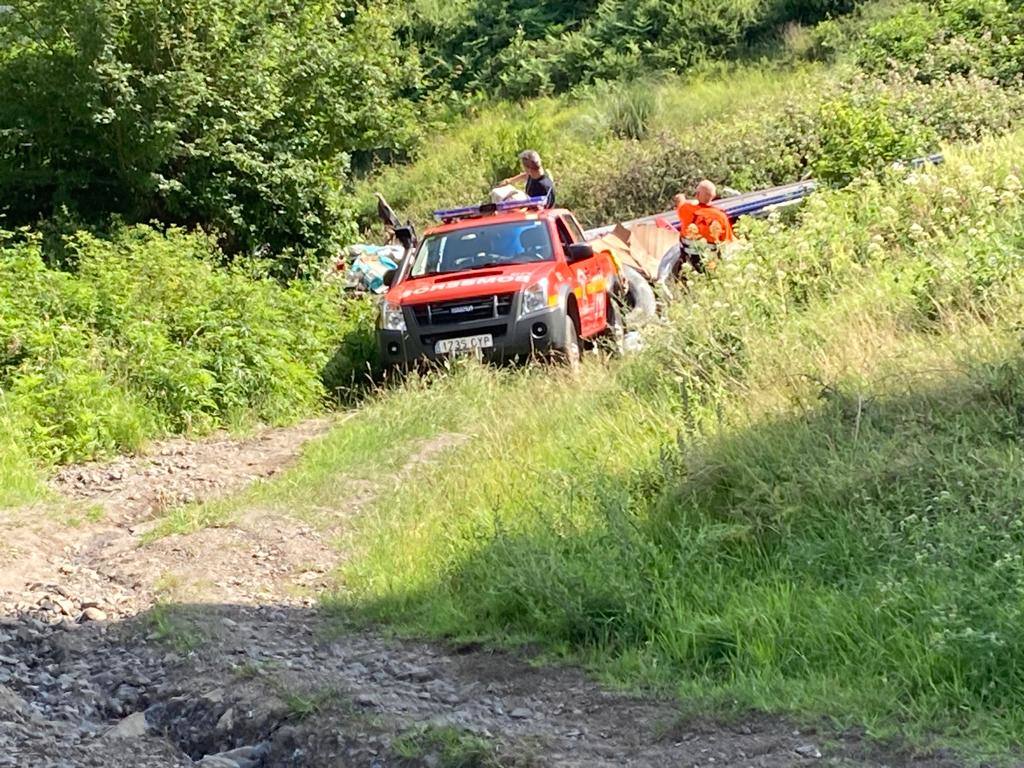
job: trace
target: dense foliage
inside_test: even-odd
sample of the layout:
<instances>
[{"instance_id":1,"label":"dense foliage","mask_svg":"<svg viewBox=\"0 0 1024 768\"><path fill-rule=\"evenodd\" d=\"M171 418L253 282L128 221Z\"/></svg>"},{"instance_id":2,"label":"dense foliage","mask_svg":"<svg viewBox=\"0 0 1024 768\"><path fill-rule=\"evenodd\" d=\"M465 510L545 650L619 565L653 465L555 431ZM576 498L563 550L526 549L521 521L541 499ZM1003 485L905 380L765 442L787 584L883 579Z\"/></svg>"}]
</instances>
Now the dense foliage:
<instances>
[{"instance_id":1,"label":"dense foliage","mask_svg":"<svg viewBox=\"0 0 1024 768\"><path fill-rule=\"evenodd\" d=\"M43 463L83 459L137 448L146 438L170 431L202 433L214 428L254 421L281 422L315 410L332 390L349 388L363 373L374 341L366 334L371 306L359 302L342 304L336 288L299 282L285 288L262 274L260 265L224 269L217 264L223 258L210 238L174 230L163 233L139 226L111 240L80 234L66 244L78 264L74 274L45 266L38 237L0 233L0 419L28 456Z\"/></svg>"},{"instance_id":2,"label":"dense foliage","mask_svg":"<svg viewBox=\"0 0 1024 768\"><path fill-rule=\"evenodd\" d=\"M912 71L915 77L924 82L940 80L951 75L971 74L1019 87L1021 75L1024 71L1024 5L1013 0L939 0L931 3L910 2L903 4L890 16L869 27L853 49L858 63L869 72L884 72L895 66ZM827 25L818 33L825 39L834 25Z\"/></svg>"},{"instance_id":3,"label":"dense foliage","mask_svg":"<svg viewBox=\"0 0 1024 768\"><path fill-rule=\"evenodd\" d=\"M410 145L415 133L411 102L405 96L417 73L394 40L386 7L339 0L273 3L244 0L28 0L0 14L0 82L6 84L0 106L0 212L9 228L54 215L76 222L104 222L111 213L130 220L206 226L229 253L273 253L287 273L309 255L324 255L350 229L340 195L353 158L392 153Z\"/></svg>"},{"instance_id":4,"label":"dense foliage","mask_svg":"<svg viewBox=\"0 0 1024 768\"><path fill-rule=\"evenodd\" d=\"M268 3L246 0L140 0L32 0L0 10L0 78L8 87L0 104L0 226L39 225L4 237L0 298L0 385L5 432L24 456L44 462L88 457L134 446L145 436L255 419L280 420L307 412L373 358L367 305L339 305L328 290L280 281L307 269L355 232L355 211L371 222L376 188L420 224L440 205L466 203L516 169L516 152L529 145L542 151L560 186L560 197L591 225L661 209L675 192L706 176L738 188L752 188L808 175L842 185L893 160L1004 132L1024 115L1021 69L1021 4L1012 0L875 3L803 30L795 25L849 10L844 2L761 0L706 7L699 26L676 4L603 0L579 4L421 0L404 10L383 0ZM523 102L477 105L446 134L416 145L438 113L424 104L425 93L447 90L524 94L573 88L572 94ZM789 21L788 56L774 66L704 66L702 75L651 75L651 69L679 69L701 57L730 54ZM407 156L416 162L380 168L349 197L353 169ZM59 236L85 225L95 234ZM155 220L157 230L122 225ZM581 82L640 74L638 80Z\"/></svg>"},{"instance_id":5,"label":"dense foliage","mask_svg":"<svg viewBox=\"0 0 1024 768\"><path fill-rule=\"evenodd\" d=\"M405 34L423 50L430 77L459 89L517 98L564 91L598 79L636 78L654 71L681 71L699 62L736 55L744 47L776 33L786 23L813 23L829 15L849 12L855 0L715 0L694 5L666 0L589 0L585 2L509 0L463 0L444 4L429 0L412 3Z\"/></svg>"}]
</instances>

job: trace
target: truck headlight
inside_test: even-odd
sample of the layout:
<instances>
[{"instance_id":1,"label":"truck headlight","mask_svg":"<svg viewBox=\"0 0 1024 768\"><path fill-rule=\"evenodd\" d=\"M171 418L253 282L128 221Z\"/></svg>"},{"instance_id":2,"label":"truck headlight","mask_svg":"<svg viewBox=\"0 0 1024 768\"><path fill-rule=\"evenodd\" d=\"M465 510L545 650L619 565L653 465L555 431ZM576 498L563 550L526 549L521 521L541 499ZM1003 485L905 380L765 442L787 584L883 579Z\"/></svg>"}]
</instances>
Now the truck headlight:
<instances>
[{"instance_id":1,"label":"truck headlight","mask_svg":"<svg viewBox=\"0 0 1024 768\"><path fill-rule=\"evenodd\" d=\"M384 330L405 332L407 327L401 306L385 302L382 304L381 325Z\"/></svg>"},{"instance_id":2,"label":"truck headlight","mask_svg":"<svg viewBox=\"0 0 1024 768\"><path fill-rule=\"evenodd\" d=\"M546 277L532 285L523 292L519 315L521 317L545 309L549 306L548 291L548 283Z\"/></svg>"}]
</instances>

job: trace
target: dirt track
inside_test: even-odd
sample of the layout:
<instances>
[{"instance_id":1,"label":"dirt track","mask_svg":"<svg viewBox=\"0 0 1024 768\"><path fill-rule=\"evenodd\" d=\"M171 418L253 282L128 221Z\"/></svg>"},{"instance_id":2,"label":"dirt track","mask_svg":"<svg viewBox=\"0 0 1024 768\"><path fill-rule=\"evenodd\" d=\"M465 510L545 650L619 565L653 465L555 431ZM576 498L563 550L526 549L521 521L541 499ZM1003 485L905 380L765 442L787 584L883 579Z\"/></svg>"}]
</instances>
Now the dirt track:
<instances>
[{"instance_id":1,"label":"dirt track","mask_svg":"<svg viewBox=\"0 0 1024 768\"><path fill-rule=\"evenodd\" d=\"M576 669L533 667L524 655L398 641L345 626L343 617L323 614L315 597L329 584L328 573L342 556L319 529L254 508L227 526L145 541L154 517L173 505L232 491L284 469L308 442L331 428L327 419L242 440L174 441L157 446L152 454L104 465L64 469L54 480L54 487L84 509L99 504L103 521L64 527L25 509L0 524L5 561L0 565L0 766L206 766L210 768L337 766L445 765L443 743L428 734L457 734L465 765L654 766L958 765L951 757L880 750L856 734L795 727L781 720L755 715L727 724L681 719L673 702L630 697L602 689ZM460 440L447 435L420 445L387 483L394 483ZM384 489L354 484L350 496L339 501L338 526Z\"/></svg>"}]
</instances>

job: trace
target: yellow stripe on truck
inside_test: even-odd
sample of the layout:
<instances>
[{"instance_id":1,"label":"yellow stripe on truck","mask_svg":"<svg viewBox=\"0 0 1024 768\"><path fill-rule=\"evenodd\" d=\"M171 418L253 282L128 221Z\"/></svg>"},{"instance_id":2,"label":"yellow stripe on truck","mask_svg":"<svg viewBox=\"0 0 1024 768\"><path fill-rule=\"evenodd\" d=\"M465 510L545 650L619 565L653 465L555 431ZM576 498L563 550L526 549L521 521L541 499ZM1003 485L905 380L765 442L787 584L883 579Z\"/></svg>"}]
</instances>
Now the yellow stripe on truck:
<instances>
[{"instance_id":1,"label":"yellow stripe on truck","mask_svg":"<svg viewBox=\"0 0 1024 768\"><path fill-rule=\"evenodd\" d=\"M605 281L603 275L588 283L586 288L588 296L605 291Z\"/></svg>"}]
</instances>

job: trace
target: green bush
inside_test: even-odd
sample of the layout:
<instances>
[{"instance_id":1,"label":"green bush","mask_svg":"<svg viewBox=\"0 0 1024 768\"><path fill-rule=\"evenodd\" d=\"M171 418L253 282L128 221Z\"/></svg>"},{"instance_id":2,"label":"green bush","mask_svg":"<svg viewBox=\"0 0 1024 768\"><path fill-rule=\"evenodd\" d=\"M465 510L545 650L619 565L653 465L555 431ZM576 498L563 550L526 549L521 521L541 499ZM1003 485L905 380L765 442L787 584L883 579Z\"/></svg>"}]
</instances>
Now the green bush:
<instances>
[{"instance_id":1,"label":"green bush","mask_svg":"<svg viewBox=\"0 0 1024 768\"><path fill-rule=\"evenodd\" d=\"M373 349L365 343L351 347L352 337L372 338L373 317L368 304L343 302L337 288L305 282L283 287L266 275L265 265L219 266L224 257L211 237L171 229L164 233L138 226L105 240L81 232L65 244L78 266L73 274L46 267L38 235L5 233L0 241L0 385L6 410L17 420L31 456L43 462L79 460L137 448L146 438L169 432L200 433L246 421L283 422L317 410L329 392L348 390L372 361Z\"/></svg>"},{"instance_id":2,"label":"green bush","mask_svg":"<svg viewBox=\"0 0 1024 768\"><path fill-rule=\"evenodd\" d=\"M938 81L950 75L975 75L1007 84L1018 83L1024 72L1024 8L1010 0L941 0L929 4L909 2L893 15L870 26L853 47L859 66L870 72L882 73L897 67L906 69L925 82Z\"/></svg>"},{"instance_id":3,"label":"green bush","mask_svg":"<svg viewBox=\"0 0 1024 768\"><path fill-rule=\"evenodd\" d=\"M807 24L852 10L855 0L713 0L694 7L667 0L590 0L584 3L548 2L466 0L442 6L432 2L413 3L403 32L422 49L430 77L462 91L478 91L516 99L566 91L596 80L627 80L641 78L655 71L683 71L698 63L734 56L752 43L771 37L785 23Z\"/></svg>"},{"instance_id":4,"label":"green bush","mask_svg":"<svg viewBox=\"0 0 1024 768\"><path fill-rule=\"evenodd\" d=\"M377 2L357 5L333 0L278 3L273 10L242 0L187 0L170 4L156 0L42 0L16 4L0 16L0 80L6 85L0 107L0 212L7 227L34 223L56 213L90 224L104 223L112 213L131 221L204 225L230 254L274 253L282 275L292 275L312 258L327 255L338 238L353 234L341 191L351 162L403 152L415 139L417 123L412 117L416 72L415 58L404 55L392 35L388 9Z\"/></svg>"}]
</instances>

